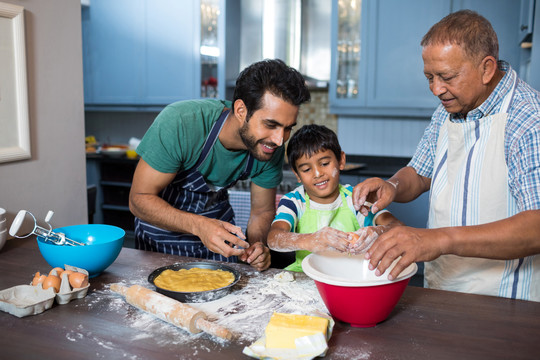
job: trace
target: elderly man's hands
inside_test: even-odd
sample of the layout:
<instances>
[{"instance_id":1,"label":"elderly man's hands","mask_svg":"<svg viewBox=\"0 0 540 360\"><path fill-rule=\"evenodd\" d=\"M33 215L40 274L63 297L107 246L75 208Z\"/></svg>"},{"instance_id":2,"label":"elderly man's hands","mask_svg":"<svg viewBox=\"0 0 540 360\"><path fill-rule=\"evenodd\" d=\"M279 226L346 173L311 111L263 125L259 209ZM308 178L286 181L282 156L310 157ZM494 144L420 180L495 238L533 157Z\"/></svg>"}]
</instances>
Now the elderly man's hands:
<instances>
[{"instance_id":1,"label":"elderly man's hands","mask_svg":"<svg viewBox=\"0 0 540 360\"><path fill-rule=\"evenodd\" d=\"M386 181L380 178L370 178L356 185L353 190L353 203L356 209L360 211L365 216L367 216L370 209L374 214L379 210L386 208L396 197L397 189L397 184L389 180ZM365 202L372 203L371 210Z\"/></svg>"},{"instance_id":2,"label":"elderly man's hands","mask_svg":"<svg viewBox=\"0 0 540 360\"><path fill-rule=\"evenodd\" d=\"M414 262L433 260L444 254L444 233L441 231L423 229L419 229L403 226L398 226L392 228L378 236L371 246L366 252L365 257L370 262L369 269L374 270L377 276L382 275L394 261L400 257L387 279L393 280L407 267Z\"/></svg>"}]
</instances>

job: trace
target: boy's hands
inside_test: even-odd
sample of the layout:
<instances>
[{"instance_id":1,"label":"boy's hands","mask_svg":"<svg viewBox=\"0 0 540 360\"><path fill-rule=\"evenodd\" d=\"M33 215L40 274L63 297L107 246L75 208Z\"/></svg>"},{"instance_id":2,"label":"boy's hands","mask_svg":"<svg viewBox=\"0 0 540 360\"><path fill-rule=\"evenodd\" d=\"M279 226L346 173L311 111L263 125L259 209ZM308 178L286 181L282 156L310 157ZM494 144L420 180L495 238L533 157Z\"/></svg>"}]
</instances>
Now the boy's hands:
<instances>
[{"instance_id":1,"label":"boy's hands","mask_svg":"<svg viewBox=\"0 0 540 360\"><path fill-rule=\"evenodd\" d=\"M325 227L314 233L309 234L310 238L306 243L306 249L314 253L319 253L323 252L332 251L347 252L349 248L349 241L350 236L348 233L329 227Z\"/></svg>"},{"instance_id":2,"label":"boy's hands","mask_svg":"<svg viewBox=\"0 0 540 360\"><path fill-rule=\"evenodd\" d=\"M359 229L351 234L351 238L353 238L349 244L348 252L352 254L358 254L365 253L371 246L377 238L385 232L389 230L393 226L387 225L380 225L378 226L371 226Z\"/></svg>"}]
</instances>

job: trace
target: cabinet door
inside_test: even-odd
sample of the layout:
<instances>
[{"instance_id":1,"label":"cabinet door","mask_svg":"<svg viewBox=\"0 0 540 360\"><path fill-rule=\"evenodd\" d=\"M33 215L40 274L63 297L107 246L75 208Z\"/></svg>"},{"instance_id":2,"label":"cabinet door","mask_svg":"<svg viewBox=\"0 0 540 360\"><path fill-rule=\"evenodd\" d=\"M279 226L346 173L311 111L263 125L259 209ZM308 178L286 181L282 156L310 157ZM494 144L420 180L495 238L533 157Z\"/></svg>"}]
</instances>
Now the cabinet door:
<instances>
[{"instance_id":1,"label":"cabinet door","mask_svg":"<svg viewBox=\"0 0 540 360\"><path fill-rule=\"evenodd\" d=\"M84 20L86 39L85 48L85 71L84 76L85 86L85 104L132 104L141 100L144 83L145 53L145 0L120 0L110 1L96 0L87 8L88 13Z\"/></svg>"},{"instance_id":2,"label":"cabinet door","mask_svg":"<svg viewBox=\"0 0 540 360\"><path fill-rule=\"evenodd\" d=\"M367 79L368 83L367 102L367 107L382 108L388 107L397 108L421 108L434 109L437 105L437 100L430 91L427 81L423 73L423 65L420 42L425 33L429 30L431 26L450 12L450 2L446 1L420 0L411 1L389 0L371 2L369 10L370 19L375 19L369 30L369 39L367 45L367 58L368 66Z\"/></svg>"},{"instance_id":3,"label":"cabinet door","mask_svg":"<svg viewBox=\"0 0 540 360\"><path fill-rule=\"evenodd\" d=\"M499 58L510 63L513 68L517 71L520 65L520 55L521 51L520 44L520 21L521 9L520 2L515 0L461 0L453 2L453 12L462 9L468 9L476 11L487 19L492 25L497 34L499 45Z\"/></svg>"},{"instance_id":4,"label":"cabinet door","mask_svg":"<svg viewBox=\"0 0 540 360\"><path fill-rule=\"evenodd\" d=\"M199 1L152 0L93 0L88 8L83 11L83 26L85 85L85 104L90 105L165 105L175 101L199 97L200 85L196 79L200 77L198 45L200 41L200 14Z\"/></svg>"},{"instance_id":5,"label":"cabinet door","mask_svg":"<svg viewBox=\"0 0 540 360\"><path fill-rule=\"evenodd\" d=\"M534 15L535 5L535 0L520 0L521 5L519 31L519 38L520 42L524 41L531 42L532 40L532 36L534 28L534 21L535 13Z\"/></svg>"},{"instance_id":6,"label":"cabinet door","mask_svg":"<svg viewBox=\"0 0 540 360\"><path fill-rule=\"evenodd\" d=\"M342 56L344 47L340 38L340 21L344 20L340 8L349 3L335 0L333 4L332 43L332 69L329 99L331 112L342 115L409 117L429 117L439 102L431 93L423 73L420 41L430 27L451 12L466 8L477 11L491 22L499 38L500 58L509 62L515 69L519 69L520 61L519 35L520 29L520 3L513 0L419 0L411 1L389 0L365 0L361 2L361 16L360 23L349 31L359 33L361 46L359 62L355 68L348 67L346 76L338 70L346 57ZM344 79L348 79L347 74L357 81L357 95L347 87L340 86Z\"/></svg>"},{"instance_id":7,"label":"cabinet door","mask_svg":"<svg viewBox=\"0 0 540 360\"><path fill-rule=\"evenodd\" d=\"M200 83L196 80L200 78L199 59L200 30L200 19L198 1L160 1L148 1L146 12L146 50L147 62L146 73L145 102L151 104L168 104L176 101L196 98L200 96Z\"/></svg>"},{"instance_id":8,"label":"cabinet door","mask_svg":"<svg viewBox=\"0 0 540 360\"><path fill-rule=\"evenodd\" d=\"M356 68L350 67L350 55L343 55L343 51L348 52L348 47L343 45L344 40L339 38L344 32L342 2L335 1L333 6L332 75L330 90L330 108L333 113L348 115L364 115L429 116L437 104L436 98L431 94L423 73L420 42L422 37L432 25L450 12L450 2L443 0L421 0L409 1L391 0L369 1L361 1L360 25L349 28L351 32L358 31L360 49L353 48L359 60ZM343 91L343 80L351 78L357 81L358 94L351 90L346 84ZM355 43L355 36L345 32L346 36L354 40L345 39L345 43ZM339 66L345 62L347 66ZM343 68L347 74L343 74Z\"/></svg>"}]
</instances>

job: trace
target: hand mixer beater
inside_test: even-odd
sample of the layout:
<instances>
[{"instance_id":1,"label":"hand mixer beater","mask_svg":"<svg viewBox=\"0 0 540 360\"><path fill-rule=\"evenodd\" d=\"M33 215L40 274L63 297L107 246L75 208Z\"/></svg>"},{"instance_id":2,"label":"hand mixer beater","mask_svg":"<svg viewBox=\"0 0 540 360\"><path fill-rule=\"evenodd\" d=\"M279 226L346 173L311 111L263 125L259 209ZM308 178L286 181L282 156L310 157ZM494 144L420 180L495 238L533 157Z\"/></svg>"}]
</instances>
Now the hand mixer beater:
<instances>
[{"instance_id":1,"label":"hand mixer beater","mask_svg":"<svg viewBox=\"0 0 540 360\"><path fill-rule=\"evenodd\" d=\"M84 243L73 240L66 237L64 233L59 233L53 232L53 229L49 222L54 214L54 211L48 211L47 215L45 218L45 222L49 226L48 230L42 227L38 226L37 221L33 214L25 210L20 210L13 221L9 231L9 235L19 238L24 238L34 234L42 238L46 241L52 242L57 245L84 246ZM33 230L29 233L25 235L19 236L17 234L20 229L25 218L28 213L33 218L34 222L34 226Z\"/></svg>"}]
</instances>

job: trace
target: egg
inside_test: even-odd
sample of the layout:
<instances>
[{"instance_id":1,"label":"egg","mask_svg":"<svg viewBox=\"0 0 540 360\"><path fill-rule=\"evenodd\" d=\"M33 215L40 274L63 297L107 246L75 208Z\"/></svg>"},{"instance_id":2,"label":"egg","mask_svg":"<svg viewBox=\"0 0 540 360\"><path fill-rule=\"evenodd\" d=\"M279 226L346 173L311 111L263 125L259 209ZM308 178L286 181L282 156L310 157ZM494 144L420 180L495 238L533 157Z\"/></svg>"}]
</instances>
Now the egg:
<instances>
[{"instance_id":1,"label":"egg","mask_svg":"<svg viewBox=\"0 0 540 360\"><path fill-rule=\"evenodd\" d=\"M36 272L32 281L32 285L35 286L36 286L41 283L45 280L47 276L45 275L41 275L40 272Z\"/></svg>"},{"instance_id":2,"label":"egg","mask_svg":"<svg viewBox=\"0 0 540 360\"><path fill-rule=\"evenodd\" d=\"M56 267L52 269L49 273L49 275L54 274L54 271L56 271L56 274L60 279L63 271L64 273L64 269L63 269L59 267Z\"/></svg>"},{"instance_id":3,"label":"egg","mask_svg":"<svg viewBox=\"0 0 540 360\"><path fill-rule=\"evenodd\" d=\"M69 281L70 285L74 288L82 288L87 286L88 284L88 275L87 275L83 273L75 272L69 275Z\"/></svg>"},{"instance_id":4,"label":"egg","mask_svg":"<svg viewBox=\"0 0 540 360\"><path fill-rule=\"evenodd\" d=\"M50 275L46 277L47 278L42 282L43 289L47 289L51 286L53 288L55 293L59 292L61 283L61 281L59 277L54 275Z\"/></svg>"},{"instance_id":5,"label":"egg","mask_svg":"<svg viewBox=\"0 0 540 360\"><path fill-rule=\"evenodd\" d=\"M69 277L70 273L71 274L75 272L71 270L65 270L62 274L62 275L65 274Z\"/></svg>"}]
</instances>

